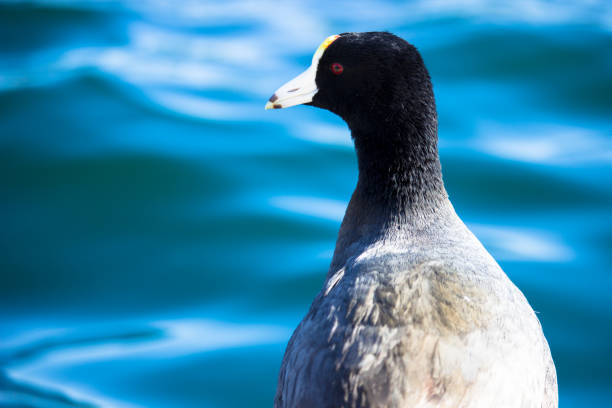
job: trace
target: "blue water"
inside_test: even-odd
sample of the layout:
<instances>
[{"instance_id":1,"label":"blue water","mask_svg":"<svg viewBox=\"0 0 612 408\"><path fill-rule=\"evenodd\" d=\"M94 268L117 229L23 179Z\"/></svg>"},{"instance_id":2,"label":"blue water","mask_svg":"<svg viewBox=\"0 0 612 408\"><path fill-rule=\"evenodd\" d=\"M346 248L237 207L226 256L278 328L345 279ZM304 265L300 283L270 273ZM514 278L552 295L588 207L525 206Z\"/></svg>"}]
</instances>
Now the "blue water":
<instances>
[{"instance_id":1,"label":"blue water","mask_svg":"<svg viewBox=\"0 0 612 408\"><path fill-rule=\"evenodd\" d=\"M0 407L271 407L279 364L288 338L324 281L342 214L356 181L356 163L348 130L341 120L327 112L306 107L267 112L262 109L271 92L307 67L314 50L327 35L347 31L389 30L418 45L432 74L439 112L441 157L447 189L457 210L531 302L541 320L557 366L561 407L605 407L612 401L612 182L612 3L605 1L548 2L531 0L495 4L487 1L349 2L211 2L124 1L120 2L0 2Z\"/></svg>"}]
</instances>

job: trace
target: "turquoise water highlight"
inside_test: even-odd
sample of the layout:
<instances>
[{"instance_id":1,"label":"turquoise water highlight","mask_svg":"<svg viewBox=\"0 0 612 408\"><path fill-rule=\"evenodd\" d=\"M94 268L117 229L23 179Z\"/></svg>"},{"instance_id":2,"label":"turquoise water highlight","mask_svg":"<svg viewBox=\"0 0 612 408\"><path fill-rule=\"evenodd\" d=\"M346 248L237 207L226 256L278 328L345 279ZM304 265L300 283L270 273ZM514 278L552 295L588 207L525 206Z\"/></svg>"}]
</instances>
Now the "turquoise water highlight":
<instances>
[{"instance_id":1,"label":"turquoise water highlight","mask_svg":"<svg viewBox=\"0 0 612 408\"><path fill-rule=\"evenodd\" d=\"M273 90L306 68L315 48L327 35L347 31L390 30L419 47L433 78L439 113L441 156L446 186L456 209L525 294L541 319L558 369L561 407L606 407L612 399L612 306L609 300L612 287L612 7L605 2L522 2L504 6L486 2L226 2L222 3L145 1L103 2L0 2L0 309L0 407L220 407L271 406L284 345L324 281L342 214L356 181L356 163L348 130L341 120L327 112L305 106L265 113L263 106Z\"/></svg>"}]
</instances>

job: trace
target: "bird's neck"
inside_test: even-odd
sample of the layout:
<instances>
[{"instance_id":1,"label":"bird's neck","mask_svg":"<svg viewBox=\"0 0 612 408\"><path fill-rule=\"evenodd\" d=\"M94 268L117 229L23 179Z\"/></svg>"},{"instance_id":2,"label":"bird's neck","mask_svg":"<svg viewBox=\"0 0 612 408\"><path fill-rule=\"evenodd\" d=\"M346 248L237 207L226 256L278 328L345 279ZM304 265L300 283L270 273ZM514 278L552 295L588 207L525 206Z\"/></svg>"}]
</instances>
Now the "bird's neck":
<instances>
[{"instance_id":1,"label":"bird's neck","mask_svg":"<svg viewBox=\"0 0 612 408\"><path fill-rule=\"evenodd\" d=\"M390 129L372 130L365 135L358 130L353 132L358 161L359 177L354 198L376 209L384 215L386 222L401 223L410 221L409 217L433 209L445 195L437 146L436 128L434 123L431 128L423 127L419 129L394 127Z\"/></svg>"},{"instance_id":2,"label":"bird's neck","mask_svg":"<svg viewBox=\"0 0 612 408\"><path fill-rule=\"evenodd\" d=\"M350 124L358 159L359 179L343 220L332 264L344 264L347 249L357 244L361 246L387 239L391 236L415 234L428 227L439 214L446 211L449 205L447 195L443 183L437 145L437 119L434 106L433 111L426 114L419 114L405 109L378 121L376 127L357 121Z\"/></svg>"},{"instance_id":3,"label":"bird's neck","mask_svg":"<svg viewBox=\"0 0 612 408\"><path fill-rule=\"evenodd\" d=\"M435 209L446 196L443 183L437 143L437 116L432 93L428 92L427 96L421 95L419 99L432 102L417 105L409 103L393 103L374 120L370 118L367 122L358 120L351 121L350 125L358 160L359 177L356 189L350 204L370 209L385 227L413 223L415 217L421 217Z\"/></svg>"}]
</instances>

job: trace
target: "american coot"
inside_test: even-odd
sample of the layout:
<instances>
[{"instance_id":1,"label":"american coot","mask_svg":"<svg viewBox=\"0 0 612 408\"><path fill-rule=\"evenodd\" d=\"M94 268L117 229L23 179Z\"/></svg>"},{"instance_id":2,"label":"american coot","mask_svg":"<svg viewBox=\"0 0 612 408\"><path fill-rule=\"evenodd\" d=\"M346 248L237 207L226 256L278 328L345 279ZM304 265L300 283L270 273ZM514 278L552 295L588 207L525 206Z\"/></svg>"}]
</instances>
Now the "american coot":
<instances>
[{"instance_id":1,"label":"american coot","mask_svg":"<svg viewBox=\"0 0 612 408\"><path fill-rule=\"evenodd\" d=\"M387 32L346 33L327 38L315 53L309 69L277 90L266 105L266 109L305 104L327 109L343 118L351 130L358 159L359 178L342 223L326 282L288 343L280 371L275 407L558 407L556 374L550 351L537 318L521 291L511 282L493 258L457 216L449 200L443 184L437 146L437 116L430 77L416 48L400 38Z\"/></svg>"}]
</instances>

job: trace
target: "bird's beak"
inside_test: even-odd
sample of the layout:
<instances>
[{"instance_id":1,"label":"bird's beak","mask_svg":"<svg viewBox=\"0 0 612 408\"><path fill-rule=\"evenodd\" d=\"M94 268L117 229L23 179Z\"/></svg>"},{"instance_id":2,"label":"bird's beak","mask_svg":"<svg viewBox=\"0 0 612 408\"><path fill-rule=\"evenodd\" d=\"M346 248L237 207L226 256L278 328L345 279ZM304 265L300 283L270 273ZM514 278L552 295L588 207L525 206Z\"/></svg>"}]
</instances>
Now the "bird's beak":
<instances>
[{"instance_id":1,"label":"bird's beak","mask_svg":"<svg viewBox=\"0 0 612 408\"><path fill-rule=\"evenodd\" d=\"M270 98L266 104L264 109L279 109L306 103L311 102L318 89L315 80L317 68L317 64L313 64L305 71L279 88Z\"/></svg>"},{"instance_id":2,"label":"bird's beak","mask_svg":"<svg viewBox=\"0 0 612 408\"><path fill-rule=\"evenodd\" d=\"M301 74L280 87L272 96L266 104L264 109L279 109L301 104L312 102L313 98L319 90L315 81L319 62L323 54L330 44L340 37L339 35L333 35L326 38L316 51L312 58L312 62L309 68Z\"/></svg>"}]
</instances>

